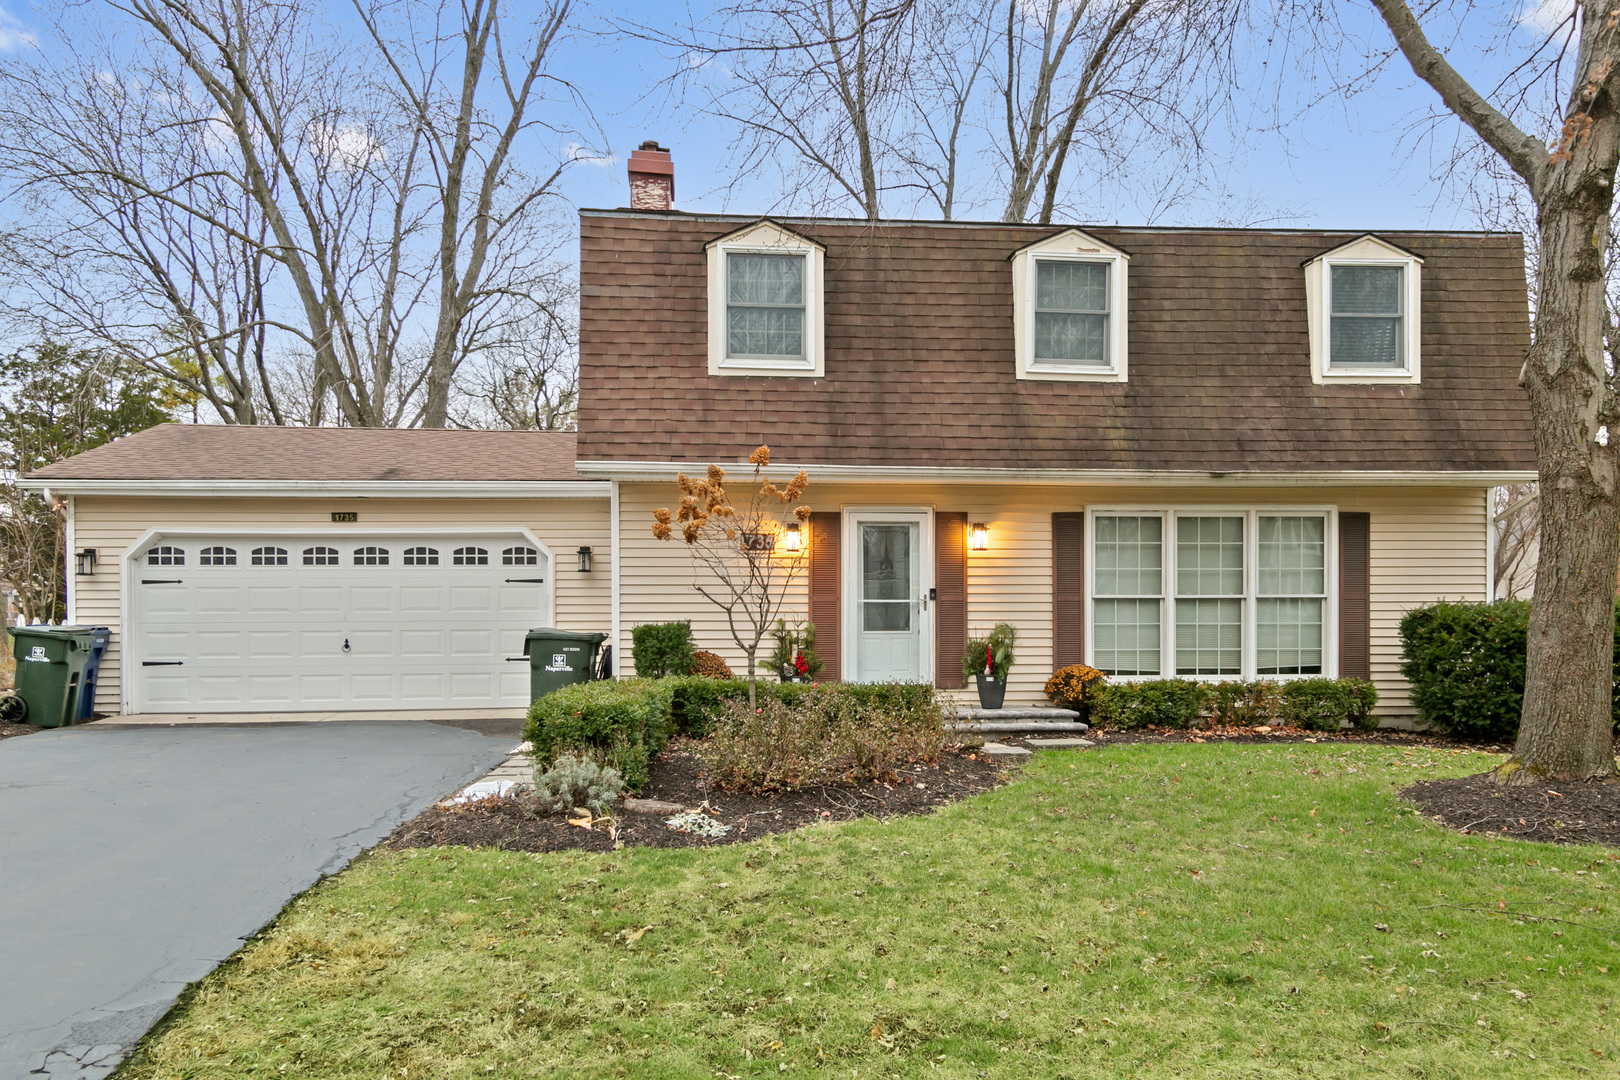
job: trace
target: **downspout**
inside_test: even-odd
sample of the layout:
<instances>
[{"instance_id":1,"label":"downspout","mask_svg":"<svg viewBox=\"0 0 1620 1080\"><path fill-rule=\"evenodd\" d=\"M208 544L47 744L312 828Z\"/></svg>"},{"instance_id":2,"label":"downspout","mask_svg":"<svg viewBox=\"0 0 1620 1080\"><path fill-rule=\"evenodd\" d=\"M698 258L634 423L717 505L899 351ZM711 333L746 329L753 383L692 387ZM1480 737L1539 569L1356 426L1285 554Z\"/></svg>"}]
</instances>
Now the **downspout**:
<instances>
[{"instance_id":1,"label":"downspout","mask_svg":"<svg viewBox=\"0 0 1620 1080\"><path fill-rule=\"evenodd\" d=\"M76 528L75 499L70 494L65 500L65 530L64 543L65 547L63 565L65 580L65 625L77 625L76 610Z\"/></svg>"},{"instance_id":2,"label":"downspout","mask_svg":"<svg viewBox=\"0 0 1620 1080\"><path fill-rule=\"evenodd\" d=\"M613 644L613 668L616 679L623 668L624 660L621 638L620 599L621 566L620 555L620 481L612 480L610 491L610 631Z\"/></svg>"},{"instance_id":3,"label":"downspout","mask_svg":"<svg viewBox=\"0 0 1620 1080\"><path fill-rule=\"evenodd\" d=\"M1487 525L1486 544L1486 584L1485 593L1487 602L1493 602L1498 598L1496 594L1496 569L1495 564L1498 541L1497 534L1495 507L1495 488L1486 487L1485 492L1485 516Z\"/></svg>"}]
</instances>

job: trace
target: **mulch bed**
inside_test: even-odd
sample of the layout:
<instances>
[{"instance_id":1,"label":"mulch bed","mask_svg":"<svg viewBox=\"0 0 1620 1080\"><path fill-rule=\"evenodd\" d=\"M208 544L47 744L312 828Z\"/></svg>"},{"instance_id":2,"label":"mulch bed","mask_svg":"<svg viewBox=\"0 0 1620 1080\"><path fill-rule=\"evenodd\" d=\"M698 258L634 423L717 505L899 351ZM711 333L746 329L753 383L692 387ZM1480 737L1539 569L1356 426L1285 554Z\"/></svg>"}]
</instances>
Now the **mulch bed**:
<instances>
[{"instance_id":1,"label":"mulch bed","mask_svg":"<svg viewBox=\"0 0 1620 1080\"><path fill-rule=\"evenodd\" d=\"M723 837L711 838L673 830L665 824L666 814L622 813L611 826L600 822L589 828L569 824L562 815L540 814L525 797L489 798L457 806L434 806L396 829L384 843L394 849L448 845L540 852L568 849L611 850L617 846L702 847L748 840L817 823L924 813L995 787L1003 773L997 763L970 752L942 754L938 765L912 765L899 770L898 782L816 788L770 796L754 796L708 789L700 762L685 748L672 743L651 764L649 782L638 797L700 809L711 819L733 828Z\"/></svg>"},{"instance_id":2,"label":"mulch bed","mask_svg":"<svg viewBox=\"0 0 1620 1080\"><path fill-rule=\"evenodd\" d=\"M1416 804L1433 819L1463 833L1486 834L1547 842L1601 844L1620 847L1620 781L1501 786L1490 772L1466 777L1421 781L1403 790L1400 795Z\"/></svg>"},{"instance_id":3,"label":"mulch bed","mask_svg":"<svg viewBox=\"0 0 1620 1080\"><path fill-rule=\"evenodd\" d=\"M30 734L43 730L33 725L25 724L10 724L0 723L0 739Z\"/></svg>"}]
</instances>

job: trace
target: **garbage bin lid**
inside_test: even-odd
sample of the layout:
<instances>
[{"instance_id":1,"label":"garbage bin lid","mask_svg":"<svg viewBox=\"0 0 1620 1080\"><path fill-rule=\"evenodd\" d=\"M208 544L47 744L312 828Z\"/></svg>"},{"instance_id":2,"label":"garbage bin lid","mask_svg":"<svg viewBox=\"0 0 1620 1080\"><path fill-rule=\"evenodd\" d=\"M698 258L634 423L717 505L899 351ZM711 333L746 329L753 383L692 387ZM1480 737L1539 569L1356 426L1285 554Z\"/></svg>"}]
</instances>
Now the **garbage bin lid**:
<instances>
[{"instance_id":1,"label":"garbage bin lid","mask_svg":"<svg viewBox=\"0 0 1620 1080\"><path fill-rule=\"evenodd\" d=\"M604 633L582 633L550 628L533 628L526 633L526 640L551 640L574 641L593 644L598 644L606 640L608 635Z\"/></svg>"}]
</instances>

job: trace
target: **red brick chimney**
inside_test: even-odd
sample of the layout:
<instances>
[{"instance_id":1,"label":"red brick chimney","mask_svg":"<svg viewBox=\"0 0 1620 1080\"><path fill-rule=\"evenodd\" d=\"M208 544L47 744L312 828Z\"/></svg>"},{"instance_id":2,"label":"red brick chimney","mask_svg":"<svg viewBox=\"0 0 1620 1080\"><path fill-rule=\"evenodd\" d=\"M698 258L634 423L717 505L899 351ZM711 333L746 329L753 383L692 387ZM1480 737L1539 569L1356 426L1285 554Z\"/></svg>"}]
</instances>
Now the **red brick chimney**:
<instances>
[{"instance_id":1,"label":"red brick chimney","mask_svg":"<svg viewBox=\"0 0 1620 1080\"><path fill-rule=\"evenodd\" d=\"M630 155L628 165L631 209L666 211L673 209L674 187L673 165L670 152L652 139L641 143L639 148Z\"/></svg>"}]
</instances>

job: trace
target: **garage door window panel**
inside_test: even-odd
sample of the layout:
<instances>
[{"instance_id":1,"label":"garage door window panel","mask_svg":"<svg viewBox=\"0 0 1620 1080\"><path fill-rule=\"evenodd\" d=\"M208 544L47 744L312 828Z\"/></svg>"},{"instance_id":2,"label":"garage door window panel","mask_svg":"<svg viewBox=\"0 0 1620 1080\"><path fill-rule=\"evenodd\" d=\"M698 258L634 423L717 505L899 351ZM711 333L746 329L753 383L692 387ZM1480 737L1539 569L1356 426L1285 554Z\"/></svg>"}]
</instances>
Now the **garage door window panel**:
<instances>
[{"instance_id":1,"label":"garage door window panel","mask_svg":"<svg viewBox=\"0 0 1620 1080\"><path fill-rule=\"evenodd\" d=\"M185 552L183 548L166 545L160 545L148 550L146 562L151 566L185 566Z\"/></svg>"},{"instance_id":2,"label":"garage door window panel","mask_svg":"<svg viewBox=\"0 0 1620 1080\"><path fill-rule=\"evenodd\" d=\"M533 566L538 565L538 553L536 549L524 546L505 548L502 553L502 564L509 566Z\"/></svg>"},{"instance_id":3,"label":"garage door window panel","mask_svg":"<svg viewBox=\"0 0 1620 1080\"><path fill-rule=\"evenodd\" d=\"M405 549L402 562L407 566L437 566L439 562L439 553L437 549L424 546L418 546Z\"/></svg>"},{"instance_id":4,"label":"garage door window panel","mask_svg":"<svg viewBox=\"0 0 1620 1080\"><path fill-rule=\"evenodd\" d=\"M452 560L454 566L483 566L489 564L489 554L487 550L480 547L462 547L454 550Z\"/></svg>"},{"instance_id":5,"label":"garage door window panel","mask_svg":"<svg viewBox=\"0 0 1620 1080\"><path fill-rule=\"evenodd\" d=\"M223 546L211 546L202 548L199 554L199 565L206 566L236 566L236 553L235 549Z\"/></svg>"},{"instance_id":6,"label":"garage door window panel","mask_svg":"<svg viewBox=\"0 0 1620 1080\"><path fill-rule=\"evenodd\" d=\"M307 566L339 566L340 553L336 548L320 546L303 549L303 563Z\"/></svg>"},{"instance_id":7,"label":"garage door window panel","mask_svg":"<svg viewBox=\"0 0 1620 1080\"><path fill-rule=\"evenodd\" d=\"M251 554L251 566L288 566L288 551L283 548L272 546L265 546L252 549Z\"/></svg>"},{"instance_id":8,"label":"garage door window panel","mask_svg":"<svg viewBox=\"0 0 1620 1080\"><path fill-rule=\"evenodd\" d=\"M389 549L373 545L356 548L354 552L354 565L361 566L389 566Z\"/></svg>"}]
</instances>

